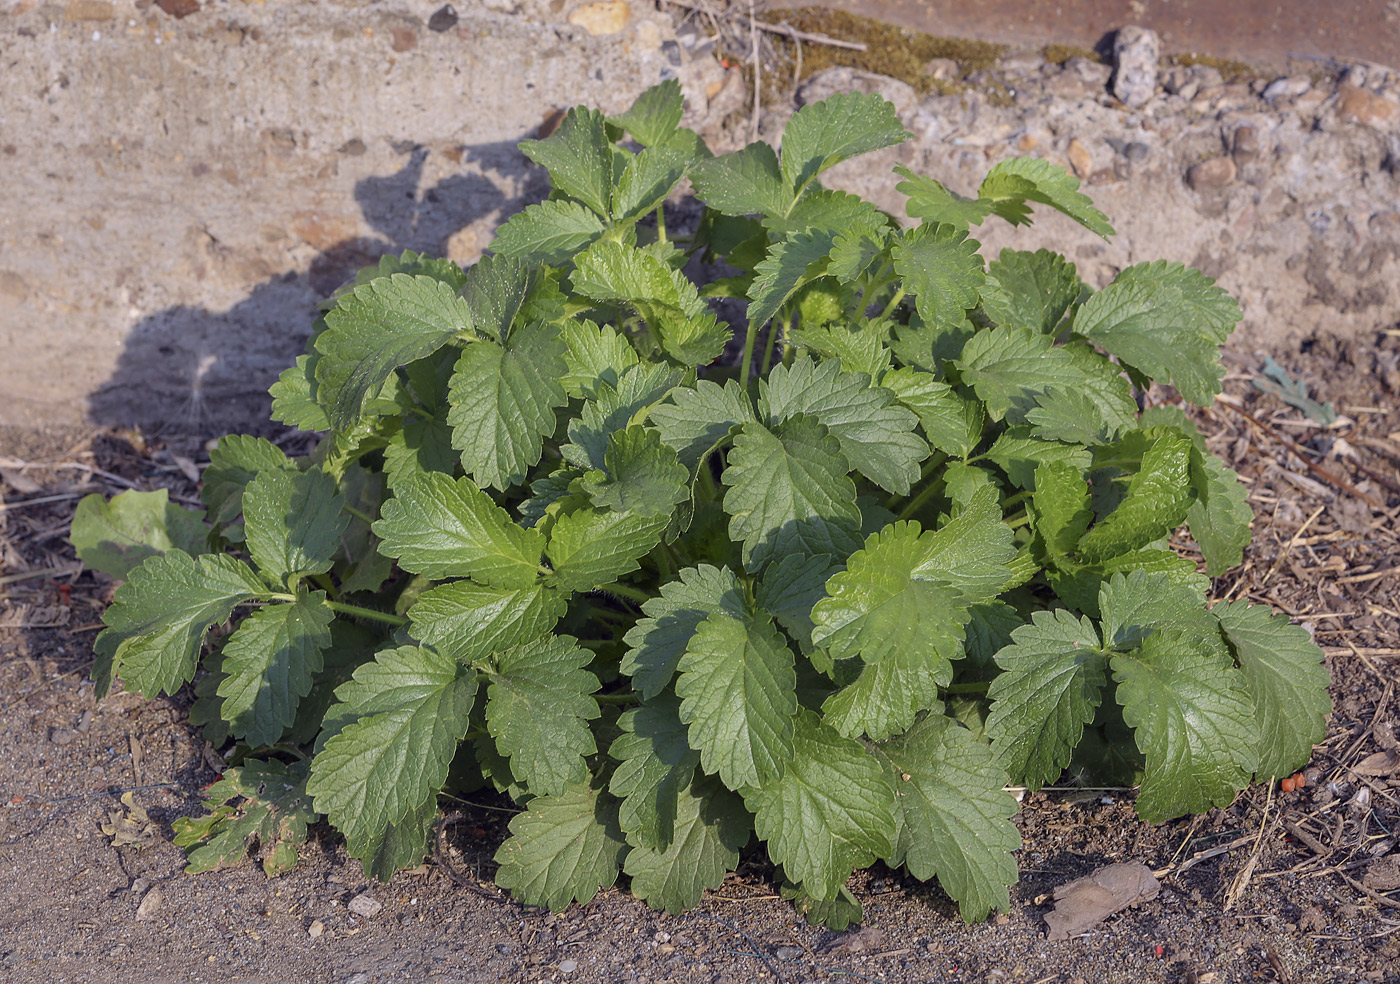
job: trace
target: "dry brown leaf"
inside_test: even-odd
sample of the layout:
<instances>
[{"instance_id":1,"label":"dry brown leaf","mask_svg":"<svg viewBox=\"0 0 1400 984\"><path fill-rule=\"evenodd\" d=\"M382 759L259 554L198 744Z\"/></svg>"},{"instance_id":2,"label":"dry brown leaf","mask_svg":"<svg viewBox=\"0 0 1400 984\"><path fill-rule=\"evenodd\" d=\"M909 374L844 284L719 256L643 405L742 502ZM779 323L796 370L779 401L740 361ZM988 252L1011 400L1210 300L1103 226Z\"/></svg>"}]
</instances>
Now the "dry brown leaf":
<instances>
[{"instance_id":1,"label":"dry brown leaf","mask_svg":"<svg viewBox=\"0 0 1400 984\"><path fill-rule=\"evenodd\" d=\"M1087 931L1111 915L1135 903L1155 898L1160 890L1159 883L1149 867L1140 863L1118 863L1099 868L1090 874L1057 888L1054 893L1056 908L1045 916L1049 940L1062 940Z\"/></svg>"},{"instance_id":2,"label":"dry brown leaf","mask_svg":"<svg viewBox=\"0 0 1400 984\"><path fill-rule=\"evenodd\" d=\"M1358 775L1373 777L1383 777L1393 775L1400 771L1400 751L1389 749L1368 756L1360 762L1351 767L1351 771Z\"/></svg>"},{"instance_id":3,"label":"dry brown leaf","mask_svg":"<svg viewBox=\"0 0 1400 984\"><path fill-rule=\"evenodd\" d=\"M135 802L134 793L128 792L120 797L125 810L120 809L109 811L109 822L101 825L102 834L112 837L111 847L131 846L138 848L148 847L161 839L157 825L152 821L141 806Z\"/></svg>"}]
</instances>

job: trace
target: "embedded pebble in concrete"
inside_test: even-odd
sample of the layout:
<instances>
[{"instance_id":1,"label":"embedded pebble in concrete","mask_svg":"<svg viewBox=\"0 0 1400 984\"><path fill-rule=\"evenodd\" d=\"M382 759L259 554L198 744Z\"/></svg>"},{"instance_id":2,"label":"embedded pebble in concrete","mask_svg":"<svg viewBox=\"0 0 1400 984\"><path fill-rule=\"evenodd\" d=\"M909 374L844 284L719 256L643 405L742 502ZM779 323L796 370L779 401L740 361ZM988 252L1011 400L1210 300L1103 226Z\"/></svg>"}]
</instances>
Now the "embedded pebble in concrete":
<instances>
[{"instance_id":1,"label":"embedded pebble in concrete","mask_svg":"<svg viewBox=\"0 0 1400 984\"><path fill-rule=\"evenodd\" d=\"M1145 105L1155 94L1160 53L1160 39L1153 30L1131 25L1119 29L1114 44L1116 71L1113 81L1113 93L1126 107L1135 108Z\"/></svg>"},{"instance_id":2,"label":"embedded pebble in concrete","mask_svg":"<svg viewBox=\"0 0 1400 984\"><path fill-rule=\"evenodd\" d=\"M1222 156L1208 159L1192 166L1187 173L1186 181L1195 190L1212 189L1225 187L1234 181L1237 171L1233 159Z\"/></svg>"}]
</instances>

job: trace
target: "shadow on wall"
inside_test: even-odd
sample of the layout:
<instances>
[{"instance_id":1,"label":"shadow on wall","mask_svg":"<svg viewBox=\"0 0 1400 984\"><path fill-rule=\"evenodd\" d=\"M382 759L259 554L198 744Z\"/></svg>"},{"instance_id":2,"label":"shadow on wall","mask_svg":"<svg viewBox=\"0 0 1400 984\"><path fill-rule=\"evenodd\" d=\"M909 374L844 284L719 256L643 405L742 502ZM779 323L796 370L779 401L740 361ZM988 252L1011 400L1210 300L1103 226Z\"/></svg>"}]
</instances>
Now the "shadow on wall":
<instances>
[{"instance_id":1,"label":"shadow on wall","mask_svg":"<svg viewBox=\"0 0 1400 984\"><path fill-rule=\"evenodd\" d=\"M140 426L150 434L209 437L235 430L262 432L268 430L269 386L301 354L319 302L381 256L408 249L445 256L449 239L457 232L496 211L502 220L548 194L548 175L528 161L512 141L465 147L462 162L477 165L483 173L451 176L422 191L421 182L429 150L418 145L401 148L408 158L396 174L357 181L354 194L363 216L376 235L336 242L319 253L307 271L278 275L256 286L247 298L222 313L191 306L170 307L139 321L130 333L112 376L89 400L89 421L103 426ZM498 186L523 174L527 175L520 195L508 198Z\"/></svg>"}]
</instances>

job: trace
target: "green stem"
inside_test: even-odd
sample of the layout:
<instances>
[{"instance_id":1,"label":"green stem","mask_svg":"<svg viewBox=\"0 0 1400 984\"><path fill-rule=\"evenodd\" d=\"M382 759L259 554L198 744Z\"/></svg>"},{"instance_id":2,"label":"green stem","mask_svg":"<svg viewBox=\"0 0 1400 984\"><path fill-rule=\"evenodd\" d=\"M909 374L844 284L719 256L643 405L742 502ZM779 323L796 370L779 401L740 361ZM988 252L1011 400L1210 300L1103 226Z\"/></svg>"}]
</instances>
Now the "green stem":
<instances>
[{"instance_id":1,"label":"green stem","mask_svg":"<svg viewBox=\"0 0 1400 984\"><path fill-rule=\"evenodd\" d=\"M943 693L948 694L981 694L987 692L991 682L984 681L982 682L973 682L958 684L952 684L942 688Z\"/></svg>"},{"instance_id":2,"label":"green stem","mask_svg":"<svg viewBox=\"0 0 1400 984\"><path fill-rule=\"evenodd\" d=\"M895 292L891 299L879 315L880 319L888 318L905 296L905 291L903 287L899 287Z\"/></svg>"},{"instance_id":3,"label":"green stem","mask_svg":"<svg viewBox=\"0 0 1400 984\"><path fill-rule=\"evenodd\" d=\"M930 481L921 489L919 493L906 504L897 516L900 521L907 520L914 515L932 498L944 489L945 485L942 481Z\"/></svg>"},{"instance_id":4,"label":"green stem","mask_svg":"<svg viewBox=\"0 0 1400 984\"><path fill-rule=\"evenodd\" d=\"M638 603L649 601L653 596L652 594L637 588L615 582L609 584L598 586L596 590Z\"/></svg>"},{"instance_id":5,"label":"green stem","mask_svg":"<svg viewBox=\"0 0 1400 984\"><path fill-rule=\"evenodd\" d=\"M595 699L601 704L605 704L622 705L640 703L640 699L636 694L620 693L612 694L594 695Z\"/></svg>"},{"instance_id":6,"label":"green stem","mask_svg":"<svg viewBox=\"0 0 1400 984\"><path fill-rule=\"evenodd\" d=\"M757 333L762 328L751 322L747 327L742 358L741 384L747 391L747 385L750 378Z\"/></svg>"},{"instance_id":7,"label":"green stem","mask_svg":"<svg viewBox=\"0 0 1400 984\"><path fill-rule=\"evenodd\" d=\"M664 206L658 205L656 212L658 239L659 243L667 243L667 238L664 211Z\"/></svg>"},{"instance_id":8,"label":"green stem","mask_svg":"<svg viewBox=\"0 0 1400 984\"><path fill-rule=\"evenodd\" d=\"M363 511L347 503L342 506L342 509L353 517L359 519L367 524L371 525L375 522L374 518Z\"/></svg>"},{"instance_id":9,"label":"green stem","mask_svg":"<svg viewBox=\"0 0 1400 984\"><path fill-rule=\"evenodd\" d=\"M324 603L333 611L394 626L404 626L410 624L410 619L393 613L380 611L342 602L328 600ZM298 600L296 595L284 593L272 593L268 595L268 600L293 602Z\"/></svg>"},{"instance_id":10,"label":"green stem","mask_svg":"<svg viewBox=\"0 0 1400 984\"><path fill-rule=\"evenodd\" d=\"M771 366L772 358L776 345L777 340L790 315L786 308L783 308L770 324L768 338L760 372L760 378L766 377Z\"/></svg>"}]
</instances>

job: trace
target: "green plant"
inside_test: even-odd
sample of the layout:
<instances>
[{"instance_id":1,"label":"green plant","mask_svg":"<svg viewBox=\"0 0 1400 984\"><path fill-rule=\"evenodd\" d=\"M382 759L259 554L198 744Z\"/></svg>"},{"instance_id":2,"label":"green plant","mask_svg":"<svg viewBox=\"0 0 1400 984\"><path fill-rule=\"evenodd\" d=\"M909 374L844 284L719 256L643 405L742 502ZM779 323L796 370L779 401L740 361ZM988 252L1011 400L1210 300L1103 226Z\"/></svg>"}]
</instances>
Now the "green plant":
<instances>
[{"instance_id":1,"label":"green plant","mask_svg":"<svg viewBox=\"0 0 1400 984\"><path fill-rule=\"evenodd\" d=\"M1187 400L1207 404L1220 389L1219 347L1240 317L1236 303L1199 272L1169 262L1134 265L1096 293L1060 255L1007 251L987 265L967 230L992 215L1023 225L1034 201L1108 237L1112 229L1062 169L1032 158L998 163L972 199L902 169L912 228L817 180L834 163L906 139L890 105L855 93L804 108L789 123L780 156L762 142L718 158L682 128L679 87L668 82L613 119L575 108L552 137L522 145L553 177L555 194L505 223L490 255L469 269L412 253L384 260L328 301L305 355L272 387L274 420L325 435L301 460L258 437L224 437L204 475L205 515L173 507L162 492L83 500L72 533L86 563L122 579L96 644L98 695L117 677L147 696L195 684L191 718L238 763L211 793L210 816L178 824L194 870L235 862L257 841L269 873L289 867L308 823L324 815L370 874L383 878L423 858L439 791L495 787L520 805L495 880L524 902L561 908L628 874L634 894L674 912L696 904L757 835L808 918L841 927L860 915L844 884L853 869L880 860L941 884L971 921L1007 904L1018 840L1010 782L1036 789L1067 769L1141 786L1136 808L1153 822L1227 803L1253 779L1288 775L1308 759L1330 705L1320 651L1283 617L1242 602L1206 607L1207 578L1167 540L1185 522L1211 576L1239 563L1251 520L1243 488L1174 406L1140 411L1133 392L1169 379ZM662 204L687 174L707 209L693 236L668 236ZM721 360L732 333L705 298L746 298L749 324L737 366ZM725 257L737 273L699 289L683 271L699 251Z\"/></svg>"}]
</instances>

